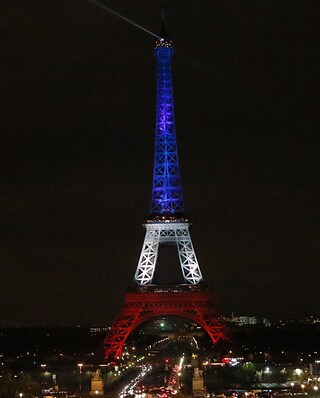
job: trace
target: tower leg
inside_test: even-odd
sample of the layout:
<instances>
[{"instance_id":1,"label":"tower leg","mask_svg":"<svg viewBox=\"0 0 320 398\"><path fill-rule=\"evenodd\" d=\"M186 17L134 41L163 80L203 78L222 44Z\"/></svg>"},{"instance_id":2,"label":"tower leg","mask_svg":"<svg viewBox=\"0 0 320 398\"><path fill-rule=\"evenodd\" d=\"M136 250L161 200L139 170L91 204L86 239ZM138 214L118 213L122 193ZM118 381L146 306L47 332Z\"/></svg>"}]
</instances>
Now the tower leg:
<instances>
[{"instance_id":1,"label":"tower leg","mask_svg":"<svg viewBox=\"0 0 320 398\"><path fill-rule=\"evenodd\" d=\"M159 244L159 235L160 231L155 229L151 229L147 228L145 237L139 261L135 275L135 281L141 285L144 285L152 282L153 277L157 260Z\"/></svg>"},{"instance_id":2,"label":"tower leg","mask_svg":"<svg viewBox=\"0 0 320 398\"><path fill-rule=\"evenodd\" d=\"M176 235L179 257L183 276L186 282L192 284L199 284L202 280L202 276L201 272L196 256L191 239L189 231L187 228L182 229L176 229Z\"/></svg>"}]
</instances>

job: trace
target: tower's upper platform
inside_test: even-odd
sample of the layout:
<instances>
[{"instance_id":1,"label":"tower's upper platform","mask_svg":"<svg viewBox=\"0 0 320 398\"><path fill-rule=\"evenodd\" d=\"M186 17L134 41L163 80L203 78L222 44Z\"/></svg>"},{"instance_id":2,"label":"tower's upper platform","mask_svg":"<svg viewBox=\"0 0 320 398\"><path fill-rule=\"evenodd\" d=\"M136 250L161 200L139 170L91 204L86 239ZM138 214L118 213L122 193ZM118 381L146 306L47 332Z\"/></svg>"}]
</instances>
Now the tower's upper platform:
<instances>
[{"instance_id":1,"label":"tower's upper platform","mask_svg":"<svg viewBox=\"0 0 320 398\"><path fill-rule=\"evenodd\" d=\"M170 40L164 39L166 38L160 38L162 39L158 39L155 43L155 49L160 48L158 47L164 48L162 47L167 48L172 48L173 51L172 41Z\"/></svg>"},{"instance_id":2,"label":"tower's upper platform","mask_svg":"<svg viewBox=\"0 0 320 398\"><path fill-rule=\"evenodd\" d=\"M150 209L151 220L168 220L172 221L183 218L184 212L184 208L180 178L174 113L174 106L171 71L171 59L173 55L173 50L172 41L165 39L158 39L155 44L155 55L157 59L157 92L156 115L155 142L155 153L153 178L152 197Z\"/></svg>"}]
</instances>

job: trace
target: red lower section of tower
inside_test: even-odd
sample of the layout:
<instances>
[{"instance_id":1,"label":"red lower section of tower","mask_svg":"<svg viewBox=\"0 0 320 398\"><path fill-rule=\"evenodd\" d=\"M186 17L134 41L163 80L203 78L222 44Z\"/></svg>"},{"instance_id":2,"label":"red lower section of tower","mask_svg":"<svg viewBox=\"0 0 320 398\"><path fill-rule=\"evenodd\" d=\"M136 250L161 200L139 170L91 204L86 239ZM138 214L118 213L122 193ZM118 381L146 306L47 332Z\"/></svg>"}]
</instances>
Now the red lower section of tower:
<instances>
[{"instance_id":1,"label":"red lower section of tower","mask_svg":"<svg viewBox=\"0 0 320 398\"><path fill-rule=\"evenodd\" d=\"M185 285L167 288L155 287L141 287L137 288L133 291L127 291L125 295L125 302L122 310L116 319L104 342L105 346L105 357L108 359L120 357L122 353L123 347L129 335L140 325L156 317L168 315L182 317L190 320L197 324L205 330L214 344L220 339L224 337L224 327L222 321L219 320L218 315L213 305L212 298L210 291L199 286Z\"/></svg>"}]
</instances>

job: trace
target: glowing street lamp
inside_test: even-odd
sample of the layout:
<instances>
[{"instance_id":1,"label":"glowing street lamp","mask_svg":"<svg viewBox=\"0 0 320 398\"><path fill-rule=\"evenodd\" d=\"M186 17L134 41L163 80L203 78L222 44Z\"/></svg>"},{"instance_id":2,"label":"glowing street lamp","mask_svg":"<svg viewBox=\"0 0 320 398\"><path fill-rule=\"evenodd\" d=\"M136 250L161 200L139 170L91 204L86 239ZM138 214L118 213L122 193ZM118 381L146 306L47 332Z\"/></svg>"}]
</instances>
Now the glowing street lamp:
<instances>
[{"instance_id":1,"label":"glowing street lamp","mask_svg":"<svg viewBox=\"0 0 320 398\"><path fill-rule=\"evenodd\" d=\"M318 397L318 387L316 384L313 388L316 394L316 398Z\"/></svg>"},{"instance_id":2,"label":"glowing street lamp","mask_svg":"<svg viewBox=\"0 0 320 398\"><path fill-rule=\"evenodd\" d=\"M80 398L81 398L82 390L82 371L83 363L79 363L78 365L79 369L79 394Z\"/></svg>"},{"instance_id":3,"label":"glowing street lamp","mask_svg":"<svg viewBox=\"0 0 320 398\"><path fill-rule=\"evenodd\" d=\"M266 374L270 374L271 372L269 367L267 367L266 366L265 371Z\"/></svg>"}]
</instances>

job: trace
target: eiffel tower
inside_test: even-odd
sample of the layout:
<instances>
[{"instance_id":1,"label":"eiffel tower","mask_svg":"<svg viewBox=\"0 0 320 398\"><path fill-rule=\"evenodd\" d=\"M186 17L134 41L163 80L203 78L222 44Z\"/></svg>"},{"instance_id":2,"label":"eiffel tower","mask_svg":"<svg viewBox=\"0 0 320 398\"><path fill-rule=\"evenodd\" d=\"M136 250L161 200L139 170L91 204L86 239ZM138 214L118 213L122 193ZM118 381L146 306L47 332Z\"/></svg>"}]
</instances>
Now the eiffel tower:
<instances>
[{"instance_id":1,"label":"eiffel tower","mask_svg":"<svg viewBox=\"0 0 320 398\"><path fill-rule=\"evenodd\" d=\"M146 233L134 278L135 286L126 290L123 307L111 328L104 341L105 349L105 355L108 360L120 357L126 340L133 330L144 323L159 316L167 316L171 315L185 318L194 322L204 329L214 343L224 336L224 328L214 307L210 290L203 282L203 278L195 252L189 231L190 224L185 215L180 178L174 115L174 107L171 72L171 60L174 52L172 42L164 38L156 41L154 53L157 60L157 98L154 165L152 195L149 217L145 225ZM154 283L154 276L159 252L161 245L171 245L177 248L184 284L158 285Z\"/></svg>"}]
</instances>

